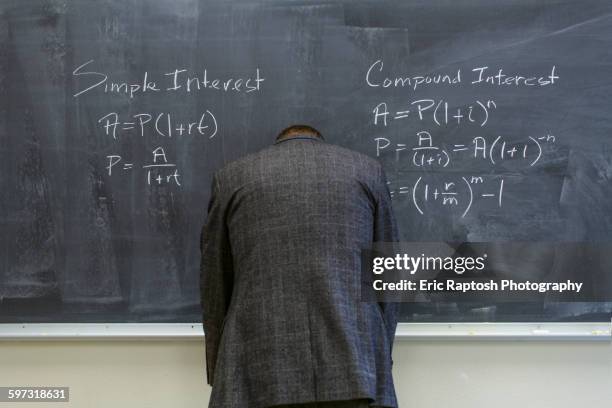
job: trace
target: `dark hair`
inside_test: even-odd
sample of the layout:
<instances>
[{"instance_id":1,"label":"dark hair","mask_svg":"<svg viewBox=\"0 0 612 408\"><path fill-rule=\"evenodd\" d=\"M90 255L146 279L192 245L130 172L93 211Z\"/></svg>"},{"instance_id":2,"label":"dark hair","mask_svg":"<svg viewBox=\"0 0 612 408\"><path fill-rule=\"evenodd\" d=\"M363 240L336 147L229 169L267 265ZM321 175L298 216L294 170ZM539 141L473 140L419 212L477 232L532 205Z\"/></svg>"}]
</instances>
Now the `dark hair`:
<instances>
[{"instance_id":1,"label":"dark hair","mask_svg":"<svg viewBox=\"0 0 612 408\"><path fill-rule=\"evenodd\" d=\"M316 129L310 126L306 125L299 124L297 125L293 125L288 127L284 129L278 134L277 139L281 139L298 134L308 134L316 136L322 139L324 139L320 132Z\"/></svg>"}]
</instances>

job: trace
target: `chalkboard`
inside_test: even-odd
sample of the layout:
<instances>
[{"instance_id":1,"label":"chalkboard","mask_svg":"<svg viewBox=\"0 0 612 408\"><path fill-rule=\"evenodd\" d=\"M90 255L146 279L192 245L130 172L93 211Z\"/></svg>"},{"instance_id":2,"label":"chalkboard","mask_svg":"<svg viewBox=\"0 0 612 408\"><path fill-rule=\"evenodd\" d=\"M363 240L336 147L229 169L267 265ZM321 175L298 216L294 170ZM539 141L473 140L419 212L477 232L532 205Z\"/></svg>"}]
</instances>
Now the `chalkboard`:
<instances>
[{"instance_id":1,"label":"chalkboard","mask_svg":"<svg viewBox=\"0 0 612 408\"><path fill-rule=\"evenodd\" d=\"M608 0L563 1L545 0L339 1L75 0L5 0L0 7L0 133L1 171L0 322L200 322L198 275L200 229L205 219L212 172L229 161L270 145L279 130L294 122L316 126L330 141L378 158L386 168L403 241L569 241L609 243L612 236L612 6ZM612 303L552 303L460 304L441 302L433 304L402 304L402 321L609 321ZM612 265L612 254L601 263Z\"/></svg>"}]
</instances>

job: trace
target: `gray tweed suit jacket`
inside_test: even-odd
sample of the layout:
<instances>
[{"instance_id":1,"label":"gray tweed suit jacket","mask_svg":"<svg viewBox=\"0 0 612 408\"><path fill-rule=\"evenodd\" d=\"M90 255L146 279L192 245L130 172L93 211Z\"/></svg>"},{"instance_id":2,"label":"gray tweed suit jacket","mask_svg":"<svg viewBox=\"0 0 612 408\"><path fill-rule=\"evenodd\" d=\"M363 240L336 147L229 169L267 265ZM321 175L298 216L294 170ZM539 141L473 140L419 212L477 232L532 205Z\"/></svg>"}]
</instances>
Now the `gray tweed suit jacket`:
<instances>
[{"instance_id":1,"label":"gray tweed suit jacket","mask_svg":"<svg viewBox=\"0 0 612 408\"><path fill-rule=\"evenodd\" d=\"M213 386L209 408L258 408L281 404L369 398L375 406L397 407L392 372L392 348L396 325L397 303L361 302L360 248L368 247L373 241L397 241L397 228L383 169L377 161L365 155L328 143L313 136L302 135L279 142L228 164L214 174L207 220L201 233L201 300L204 324L207 383Z\"/></svg>"}]
</instances>

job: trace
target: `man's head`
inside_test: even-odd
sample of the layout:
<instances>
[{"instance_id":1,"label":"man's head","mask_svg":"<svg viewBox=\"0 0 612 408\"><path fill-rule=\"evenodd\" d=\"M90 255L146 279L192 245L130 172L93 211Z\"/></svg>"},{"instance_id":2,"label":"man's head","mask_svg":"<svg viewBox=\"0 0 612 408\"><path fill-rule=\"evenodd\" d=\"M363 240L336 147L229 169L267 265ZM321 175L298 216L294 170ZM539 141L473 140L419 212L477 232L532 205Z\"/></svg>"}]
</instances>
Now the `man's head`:
<instances>
[{"instance_id":1,"label":"man's head","mask_svg":"<svg viewBox=\"0 0 612 408\"><path fill-rule=\"evenodd\" d=\"M286 128L280 132L276 139L278 141L286 139L300 135L305 135L314 136L319 138L324 139L320 132L316 129L310 126L306 125L293 125Z\"/></svg>"}]
</instances>

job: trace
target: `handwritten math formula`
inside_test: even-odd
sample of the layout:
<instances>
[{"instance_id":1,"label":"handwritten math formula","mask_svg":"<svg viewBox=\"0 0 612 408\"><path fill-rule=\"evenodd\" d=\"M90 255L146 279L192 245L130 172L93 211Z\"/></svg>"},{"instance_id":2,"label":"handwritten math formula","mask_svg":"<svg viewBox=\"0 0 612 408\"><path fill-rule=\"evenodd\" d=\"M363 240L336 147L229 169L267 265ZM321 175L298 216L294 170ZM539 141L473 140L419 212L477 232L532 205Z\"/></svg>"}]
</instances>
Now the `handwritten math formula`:
<instances>
[{"instance_id":1,"label":"handwritten math formula","mask_svg":"<svg viewBox=\"0 0 612 408\"><path fill-rule=\"evenodd\" d=\"M475 123L482 127L488 123L490 112L498 107L494 100L481 101L477 100L465 107L461 106L457 107L453 107L449 102L442 99L437 100L431 99L418 99L411 102L400 108L402 110L391 110L386 102L379 103L372 111L374 125L379 125L388 126L390 121L408 120L413 117L418 121L432 120L437 126L441 126L450 124Z\"/></svg>"},{"instance_id":2,"label":"handwritten math formula","mask_svg":"<svg viewBox=\"0 0 612 408\"><path fill-rule=\"evenodd\" d=\"M463 176L456 179L449 178L445 180L434 182L425 180L421 175L411 186L401 182L388 182L389 190L392 198L410 197L413 206L420 215L425 215L429 208L456 208L460 210L462 219L468 214L475 203L482 200L491 201L499 208L503 207L504 178L497 178L493 180L483 176Z\"/></svg>"},{"instance_id":3,"label":"handwritten math formula","mask_svg":"<svg viewBox=\"0 0 612 408\"><path fill-rule=\"evenodd\" d=\"M173 117L171 113L160 113L156 114L148 113L141 113L135 114L124 120L120 119L120 115L115 112L108 113L100 118L98 122L106 135L112 136L113 139L117 139L121 135L134 135L143 136L147 134L170 138L174 136L205 136L212 139L218 132L218 126L217 121L214 115L210 110L206 110L194 121L176 121Z\"/></svg>"},{"instance_id":4,"label":"handwritten math formula","mask_svg":"<svg viewBox=\"0 0 612 408\"><path fill-rule=\"evenodd\" d=\"M174 184L180 187L180 174L176 164L169 162L165 150L160 146L151 151L151 162L141 165L140 169L144 169L146 182L149 185ZM132 162L128 162L120 155L107 155L107 164L106 168L108 176L113 175L113 172L131 172L137 168Z\"/></svg>"},{"instance_id":5,"label":"handwritten math formula","mask_svg":"<svg viewBox=\"0 0 612 408\"><path fill-rule=\"evenodd\" d=\"M427 131L419 131L410 140L414 143L392 142L389 138L379 137L374 139L376 155L378 157L388 152L394 153L396 162L407 160L415 167L440 167L445 168L451 166L453 158L460 155L473 160L488 162L493 166L500 162L511 160L524 162L526 166L532 167L538 163L545 152L546 147L555 143L555 136L549 134L535 137L530 136L520 141L509 141L501 136L492 137L476 136L466 143L460 143L454 142L444 146L435 144L433 136Z\"/></svg>"},{"instance_id":6,"label":"handwritten math formula","mask_svg":"<svg viewBox=\"0 0 612 408\"><path fill-rule=\"evenodd\" d=\"M524 122L519 112L529 112L528 105L517 105L514 99L518 94L525 101L542 104L541 99L530 99L530 95L545 95L545 89L558 86L561 81L560 71L556 65L543 65L540 72L507 71L504 67L481 66L452 68L445 72L397 73L380 58L372 63L365 73L364 85L381 98L366 111L375 136L371 138L371 148L375 157L402 170L388 178L391 196L396 200L409 199L417 214L424 215L445 208L466 216L478 205L500 210L503 206L505 194L512 193L512 185L505 185L505 179L515 171L530 172L550 163L548 156L554 158L560 141L558 131L537 125L537 115L530 115L530 121ZM520 134L510 131L508 124L514 121L519 124ZM537 126L532 133L526 123ZM477 170L466 170L472 163Z\"/></svg>"},{"instance_id":7,"label":"handwritten math formula","mask_svg":"<svg viewBox=\"0 0 612 408\"><path fill-rule=\"evenodd\" d=\"M169 109L157 112L139 108L139 98L149 98L146 106L151 106L151 98L168 96L183 97L199 94L212 93L238 95L255 95L260 93L266 79L258 66L241 70L231 70L232 75L221 75L206 68L174 67L155 72L147 70L137 73L116 75L104 69L104 62L92 59L75 66L72 75L74 87L72 98L94 102L101 95L106 96L105 100L117 100L118 104L123 107L122 111L109 107L103 112L97 112L95 130L112 142L120 142L127 138L156 139L156 148L146 152L152 156L148 163L136 163L127 155L117 152L102 157L106 177L120 178L124 174L142 173L142 180L148 186L182 186L182 176L178 163L171 162L167 155L167 147L157 143L160 140L189 143L196 140L212 140L219 134L221 125L218 120L213 106L199 107L187 118L179 104L174 112ZM138 152L130 151L138 157ZM101 178L97 183L105 183Z\"/></svg>"}]
</instances>

